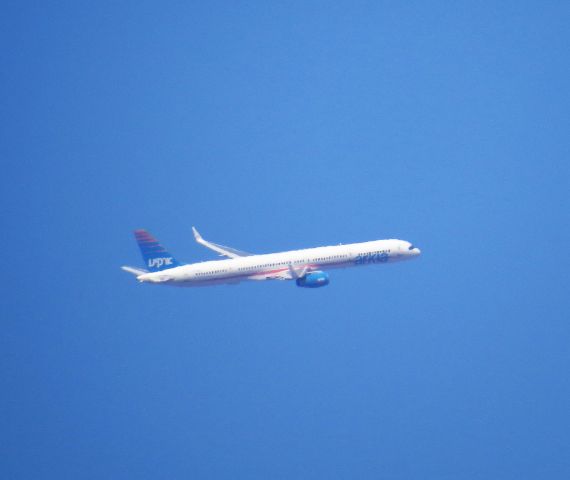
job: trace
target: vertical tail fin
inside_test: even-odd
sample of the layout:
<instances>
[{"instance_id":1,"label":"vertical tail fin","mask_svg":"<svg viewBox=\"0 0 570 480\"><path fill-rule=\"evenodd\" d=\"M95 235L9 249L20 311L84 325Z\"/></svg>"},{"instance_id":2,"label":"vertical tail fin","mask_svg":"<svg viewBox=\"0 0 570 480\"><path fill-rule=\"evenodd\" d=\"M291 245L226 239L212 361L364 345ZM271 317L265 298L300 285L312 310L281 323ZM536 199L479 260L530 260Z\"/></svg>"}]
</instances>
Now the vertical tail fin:
<instances>
[{"instance_id":1,"label":"vertical tail fin","mask_svg":"<svg viewBox=\"0 0 570 480\"><path fill-rule=\"evenodd\" d=\"M139 246L144 261L146 266L150 272L154 272L168 269L180 266L180 263L161 245L158 242L150 233L143 229L139 229L134 231L135 238Z\"/></svg>"}]
</instances>

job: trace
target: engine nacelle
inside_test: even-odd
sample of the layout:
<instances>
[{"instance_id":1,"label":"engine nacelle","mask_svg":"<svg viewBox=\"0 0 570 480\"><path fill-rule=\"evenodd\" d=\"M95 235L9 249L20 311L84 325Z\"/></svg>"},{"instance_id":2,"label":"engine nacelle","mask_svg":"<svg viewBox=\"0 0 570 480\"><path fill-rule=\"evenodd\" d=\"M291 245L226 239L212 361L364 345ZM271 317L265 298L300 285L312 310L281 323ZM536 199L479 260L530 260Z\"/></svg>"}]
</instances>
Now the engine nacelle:
<instances>
[{"instance_id":1,"label":"engine nacelle","mask_svg":"<svg viewBox=\"0 0 570 480\"><path fill-rule=\"evenodd\" d=\"M315 288L325 286L329 284L329 277L327 273L320 271L313 271L300 278L296 279L296 283L298 287Z\"/></svg>"}]
</instances>

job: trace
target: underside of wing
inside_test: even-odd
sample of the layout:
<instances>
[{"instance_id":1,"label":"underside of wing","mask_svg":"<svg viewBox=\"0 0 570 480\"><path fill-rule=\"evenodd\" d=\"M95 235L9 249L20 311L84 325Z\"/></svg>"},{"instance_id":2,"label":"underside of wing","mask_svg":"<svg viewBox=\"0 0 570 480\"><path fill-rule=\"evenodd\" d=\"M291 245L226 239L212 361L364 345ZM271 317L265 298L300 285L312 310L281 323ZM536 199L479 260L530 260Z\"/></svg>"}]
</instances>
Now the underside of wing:
<instances>
[{"instance_id":1,"label":"underside of wing","mask_svg":"<svg viewBox=\"0 0 570 480\"><path fill-rule=\"evenodd\" d=\"M303 266L294 266L290 264L287 268L282 268L278 270L270 271L250 276L249 279L254 280L295 280L304 277L310 270L310 266L307 265Z\"/></svg>"},{"instance_id":2,"label":"underside of wing","mask_svg":"<svg viewBox=\"0 0 570 480\"><path fill-rule=\"evenodd\" d=\"M253 275L246 277L250 280L258 281L265 280L291 280L293 279L288 271L289 270L282 270L278 272L267 272Z\"/></svg>"}]
</instances>

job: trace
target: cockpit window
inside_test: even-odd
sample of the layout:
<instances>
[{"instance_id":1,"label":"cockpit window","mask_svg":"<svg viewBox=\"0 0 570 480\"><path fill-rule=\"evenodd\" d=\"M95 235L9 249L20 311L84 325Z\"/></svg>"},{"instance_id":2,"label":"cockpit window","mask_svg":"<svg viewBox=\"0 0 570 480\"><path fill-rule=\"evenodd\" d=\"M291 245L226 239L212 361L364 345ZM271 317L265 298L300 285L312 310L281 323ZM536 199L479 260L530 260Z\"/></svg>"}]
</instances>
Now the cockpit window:
<instances>
[{"instance_id":1,"label":"cockpit window","mask_svg":"<svg viewBox=\"0 0 570 480\"><path fill-rule=\"evenodd\" d=\"M414 250L412 249L417 248L413 245L410 245L408 249L409 250Z\"/></svg>"}]
</instances>

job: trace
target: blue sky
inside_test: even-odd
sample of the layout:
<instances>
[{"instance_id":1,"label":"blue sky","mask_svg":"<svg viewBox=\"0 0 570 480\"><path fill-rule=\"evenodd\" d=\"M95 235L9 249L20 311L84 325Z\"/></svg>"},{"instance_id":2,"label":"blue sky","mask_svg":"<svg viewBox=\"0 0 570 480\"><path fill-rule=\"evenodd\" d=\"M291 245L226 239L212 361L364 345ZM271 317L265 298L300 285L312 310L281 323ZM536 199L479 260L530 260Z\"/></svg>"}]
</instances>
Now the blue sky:
<instances>
[{"instance_id":1,"label":"blue sky","mask_svg":"<svg viewBox=\"0 0 570 480\"><path fill-rule=\"evenodd\" d=\"M211 479L374 478L399 479L568 478L570 474L570 341L568 280L569 244L569 6L567 2L120 2L61 2L5 2L0 16L2 105L0 151L4 166L2 232L3 249L0 424L1 478L206 478ZM140 286L118 266L142 264L131 230L146 227L180 260L191 262L215 257L192 241L191 224L213 241L258 253L382 238L406 238L422 248L422 258L410 263L331 272L329 287L309 291L284 282L189 290Z\"/></svg>"}]
</instances>

